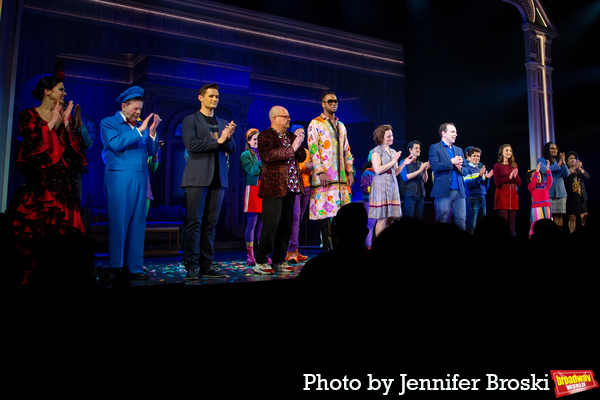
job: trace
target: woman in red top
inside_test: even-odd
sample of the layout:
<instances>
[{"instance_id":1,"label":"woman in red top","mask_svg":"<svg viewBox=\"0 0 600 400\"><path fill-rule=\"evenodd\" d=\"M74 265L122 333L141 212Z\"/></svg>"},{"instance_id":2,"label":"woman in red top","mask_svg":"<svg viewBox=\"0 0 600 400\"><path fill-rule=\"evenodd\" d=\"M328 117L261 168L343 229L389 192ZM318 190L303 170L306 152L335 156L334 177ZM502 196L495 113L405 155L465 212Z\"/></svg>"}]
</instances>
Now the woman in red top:
<instances>
[{"instance_id":1,"label":"woman in red top","mask_svg":"<svg viewBox=\"0 0 600 400\"><path fill-rule=\"evenodd\" d=\"M515 221L516 213L519 208L517 189L521 184L521 180L518 174L518 168L514 158L512 147L508 144L502 144L499 149L497 163L493 166L494 178L494 182L497 188L495 193L494 208L500 216L508 221L511 232L514 237L515 231Z\"/></svg>"},{"instance_id":2,"label":"woman in red top","mask_svg":"<svg viewBox=\"0 0 600 400\"><path fill-rule=\"evenodd\" d=\"M80 178L87 164L82 145L83 139L72 124L70 115L73 108L73 102L65 103L66 91L62 81L64 74L61 67L54 76L48 76L41 78L32 94L35 99L41 101L40 107L22 110L19 116L20 135L24 139L16 159L16 164L25 178L23 185L17 189L7 213L11 218L20 254L26 258L24 275L22 283L27 283L29 275L45 255L37 253L43 237L52 232L63 234L70 232L85 233L79 206L80 194L77 186L73 184L76 179Z\"/></svg>"}]
</instances>

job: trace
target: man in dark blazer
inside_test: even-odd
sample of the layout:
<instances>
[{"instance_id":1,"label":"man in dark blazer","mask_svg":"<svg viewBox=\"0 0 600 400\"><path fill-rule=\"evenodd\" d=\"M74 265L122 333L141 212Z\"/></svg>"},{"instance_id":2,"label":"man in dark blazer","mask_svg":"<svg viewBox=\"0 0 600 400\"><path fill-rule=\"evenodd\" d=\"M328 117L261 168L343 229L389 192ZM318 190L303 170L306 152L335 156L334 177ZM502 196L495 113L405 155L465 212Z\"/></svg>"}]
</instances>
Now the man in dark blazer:
<instances>
[{"instance_id":1,"label":"man in dark blazer","mask_svg":"<svg viewBox=\"0 0 600 400\"><path fill-rule=\"evenodd\" d=\"M186 191L186 201L187 209L185 225L185 238L182 263L187 270L186 279L197 279L201 277L227 277L213 268L215 232L226 188L228 187L228 177L227 156L235 153L235 141L232 137L236 127L233 121L228 123L214 114L219 101L219 93L217 84L208 84L200 88L198 98L201 104L199 111L183 119L182 126L182 138L189 155L187 159L181 185Z\"/></svg>"},{"instance_id":2,"label":"man in dark blazer","mask_svg":"<svg viewBox=\"0 0 600 400\"><path fill-rule=\"evenodd\" d=\"M434 200L434 205L437 222L450 223L454 218L454 223L464 230L466 219L466 208L464 184L462 176L465 174L462 169L464 154L462 149L454 145L457 135L457 131L455 125L451 123L445 123L440 126L439 131L441 141L430 146L429 151L429 159L430 167L434 174L433 185L431 196Z\"/></svg>"},{"instance_id":3,"label":"man in dark blazer","mask_svg":"<svg viewBox=\"0 0 600 400\"><path fill-rule=\"evenodd\" d=\"M256 263L253 269L257 274L270 274L274 272L291 273L295 269L286 262L287 248L292 232L294 203L296 194L304 193L304 189L300 175L299 162L305 161L306 153L301 145L304 139L303 133L298 129L298 136L287 131L290 125L290 117L288 111L280 106L275 106L270 110L269 117L271 125L268 129L260 133L258 137L258 149L262 162L262 176L258 194L262 199L262 226ZM268 263L268 257L272 252L272 268Z\"/></svg>"}]
</instances>

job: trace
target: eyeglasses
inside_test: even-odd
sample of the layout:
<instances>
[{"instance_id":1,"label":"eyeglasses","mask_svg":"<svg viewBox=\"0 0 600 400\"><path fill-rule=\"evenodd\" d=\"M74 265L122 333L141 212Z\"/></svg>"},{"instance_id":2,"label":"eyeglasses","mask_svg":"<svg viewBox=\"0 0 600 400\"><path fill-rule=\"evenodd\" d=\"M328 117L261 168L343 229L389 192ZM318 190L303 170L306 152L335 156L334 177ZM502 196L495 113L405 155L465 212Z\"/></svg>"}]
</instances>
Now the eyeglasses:
<instances>
[{"instance_id":1,"label":"eyeglasses","mask_svg":"<svg viewBox=\"0 0 600 400\"><path fill-rule=\"evenodd\" d=\"M286 119L291 120L291 117L288 115L276 115L276 117L281 117Z\"/></svg>"},{"instance_id":2,"label":"eyeglasses","mask_svg":"<svg viewBox=\"0 0 600 400\"><path fill-rule=\"evenodd\" d=\"M329 99L325 102L330 105L339 103L339 100L337 99Z\"/></svg>"}]
</instances>

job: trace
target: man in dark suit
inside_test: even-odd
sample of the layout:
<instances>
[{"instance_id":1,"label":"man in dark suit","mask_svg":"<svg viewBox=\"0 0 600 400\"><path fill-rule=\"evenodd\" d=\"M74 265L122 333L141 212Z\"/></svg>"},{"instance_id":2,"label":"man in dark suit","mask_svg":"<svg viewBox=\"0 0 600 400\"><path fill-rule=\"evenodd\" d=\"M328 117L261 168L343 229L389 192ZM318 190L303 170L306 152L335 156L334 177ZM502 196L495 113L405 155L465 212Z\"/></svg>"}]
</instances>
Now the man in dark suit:
<instances>
[{"instance_id":1,"label":"man in dark suit","mask_svg":"<svg viewBox=\"0 0 600 400\"><path fill-rule=\"evenodd\" d=\"M269 117L271 125L268 129L260 133L258 137L258 149L262 162L262 176L258 194L262 199L262 226L256 263L253 269L257 274L270 274L274 272L291 273L295 269L286 262L287 248L292 232L294 203L296 194L304 193L304 189L300 175L299 162L305 161L306 153L301 146L305 136L299 129L296 135L287 131L290 125L290 117L288 111L280 106L275 106L270 110ZM272 253L272 268L268 263L268 256Z\"/></svg>"},{"instance_id":2,"label":"man in dark suit","mask_svg":"<svg viewBox=\"0 0 600 400\"><path fill-rule=\"evenodd\" d=\"M431 196L434 200L434 205L437 222L450 223L454 218L454 223L464 230L466 219L466 211L465 194L462 168L464 156L462 149L454 145L457 135L457 129L453 123L444 123L439 127L440 142L430 146L429 151L429 159L430 167L434 174L433 185Z\"/></svg>"},{"instance_id":3,"label":"man in dark suit","mask_svg":"<svg viewBox=\"0 0 600 400\"><path fill-rule=\"evenodd\" d=\"M184 249L182 263L187 270L186 279L197 279L201 277L227 277L213 268L215 230L228 181L227 155L235 154L235 141L232 137L236 127L233 121L228 123L214 114L219 101L219 93L217 84L207 84L200 88L198 98L201 104L199 111L183 119L182 126L182 138L189 154L183 176L181 185L186 191L187 206Z\"/></svg>"}]
</instances>

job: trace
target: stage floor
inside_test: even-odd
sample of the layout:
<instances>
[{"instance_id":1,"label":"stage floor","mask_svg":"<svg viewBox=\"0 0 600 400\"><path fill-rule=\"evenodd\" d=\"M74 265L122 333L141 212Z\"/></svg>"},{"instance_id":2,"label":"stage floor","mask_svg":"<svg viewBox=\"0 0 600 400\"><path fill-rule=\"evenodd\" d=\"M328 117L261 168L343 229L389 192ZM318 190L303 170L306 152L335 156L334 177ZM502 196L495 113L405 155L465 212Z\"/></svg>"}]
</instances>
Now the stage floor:
<instances>
[{"instance_id":1,"label":"stage floor","mask_svg":"<svg viewBox=\"0 0 600 400\"><path fill-rule=\"evenodd\" d=\"M253 282L294 279L302 269L304 262L296 264L294 273L266 275L259 275L254 273L252 267L246 266L246 254L245 250L216 250L215 261L219 263L218 269L229 276L226 278L203 278L196 280L185 280L186 271L181 264L181 251L178 257L166 257L144 258L145 266L150 278L146 280L138 281L132 281L132 286L146 286L178 284L193 286L217 284L245 282ZM318 255L322 251L319 247L309 249L300 249L301 254L309 257L309 259ZM96 258L95 263L98 268L104 268L108 267L108 260L105 255L101 255Z\"/></svg>"}]
</instances>

